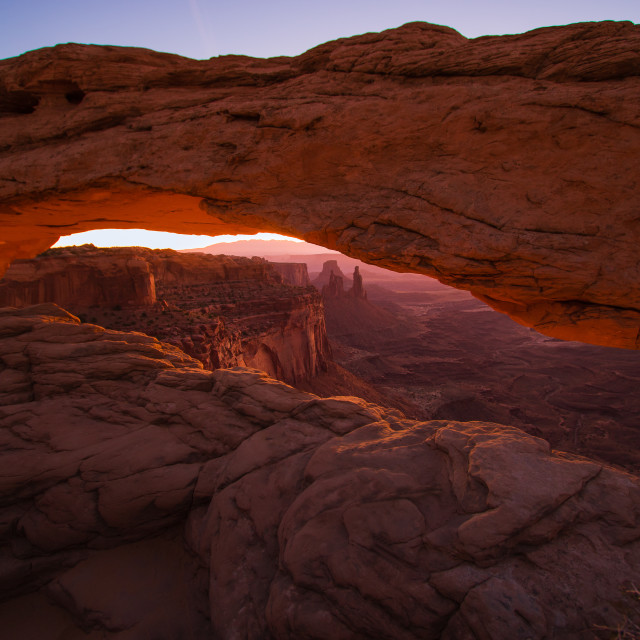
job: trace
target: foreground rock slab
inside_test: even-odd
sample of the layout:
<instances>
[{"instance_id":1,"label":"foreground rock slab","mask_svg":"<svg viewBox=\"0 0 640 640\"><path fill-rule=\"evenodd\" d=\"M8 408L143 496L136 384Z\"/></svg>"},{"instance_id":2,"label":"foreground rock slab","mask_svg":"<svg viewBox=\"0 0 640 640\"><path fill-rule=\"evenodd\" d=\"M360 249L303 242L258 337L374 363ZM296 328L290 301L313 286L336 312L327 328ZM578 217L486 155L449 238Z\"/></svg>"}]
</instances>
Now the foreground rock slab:
<instances>
[{"instance_id":1,"label":"foreground rock slab","mask_svg":"<svg viewBox=\"0 0 640 640\"><path fill-rule=\"evenodd\" d=\"M493 307L550 336L637 349L640 324L640 292L637 267L640 142L640 25L604 21L541 29L520 35L467 39L449 28L421 23L323 44L298 57L263 60L231 55L202 62L141 49L71 45L39 50L0 63L0 223L3 229L0 264L34 255L52 245L60 234L106 227L141 228L204 234L273 231L296 236L390 269L422 273L474 293Z\"/></svg>"},{"instance_id":2,"label":"foreground rock slab","mask_svg":"<svg viewBox=\"0 0 640 640\"><path fill-rule=\"evenodd\" d=\"M1 437L0 470L0 626L19 637L55 638L63 631L71 637L316 638L591 638L598 626L616 627L634 608L626 591L640 571L640 479L586 459L553 453L545 441L504 425L439 421L418 423L355 398L320 399L248 369L208 371L176 349L142 334L117 332L86 324L52 304L0 312Z\"/></svg>"}]
</instances>

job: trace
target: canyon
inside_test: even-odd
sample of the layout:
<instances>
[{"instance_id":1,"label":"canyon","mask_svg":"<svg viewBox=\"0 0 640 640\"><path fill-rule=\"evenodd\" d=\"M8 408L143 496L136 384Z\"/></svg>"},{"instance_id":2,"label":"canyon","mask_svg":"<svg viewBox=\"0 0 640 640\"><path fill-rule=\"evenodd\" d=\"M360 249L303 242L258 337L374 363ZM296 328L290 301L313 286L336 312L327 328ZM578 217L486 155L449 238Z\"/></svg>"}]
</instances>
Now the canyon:
<instances>
[{"instance_id":1,"label":"canyon","mask_svg":"<svg viewBox=\"0 0 640 640\"><path fill-rule=\"evenodd\" d=\"M548 441L554 449L581 455L634 472L640 472L640 403L636 392L640 379L640 359L636 352L551 339L511 322L465 292L442 285L435 280L409 274L399 274L378 269L346 257L328 254L278 255L278 260L306 261L315 287L322 292L327 333L335 362L372 386L385 397L387 406L395 406L414 419L484 420L514 426ZM345 274L356 269L364 276L365 295L352 295L353 280ZM253 241L252 254L269 258L270 242ZM243 250L243 242L225 245L225 251Z\"/></svg>"},{"instance_id":2,"label":"canyon","mask_svg":"<svg viewBox=\"0 0 640 640\"><path fill-rule=\"evenodd\" d=\"M558 416L493 412L456 394L414 398L441 419L410 420L402 412L352 397L320 397L244 367L211 370L176 346L141 332L104 328L49 303L0 311L0 624L11 638L282 638L603 639L640 623L636 588L640 564L640 481L636 472L562 450L501 420L541 421L541 436ZM200 62L140 49L70 44L31 52L0 63L0 269L48 249L62 233L114 226L209 234L272 231L305 239L381 267L424 274L466 291L527 326L553 337L637 350L640 321L637 269L637 173L640 157L640 26L605 22L540 29L526 34L468 40L449 28L421 23L327 43L297 57L259 60L235 55ZM125 302L130 312L140 300L163 307L156 282L175 275L169 263L132 259L128 277L137 293ZM227 259L228 268L251 269L258 278L284 277L261 261ZM505 410L535 381L536 371L508 388ZM87 301L109 299L109 287L87 287ZM345 354L359 366L376 366L362 349ZM431 314L435 333L447 319ZM478 310L467 306L463 328ZM234 303L231 286L220 306ZM42 285L66 294L64 285Z\"/></svg>"},{"instance_id":3,"label":"canyon","mask_svg":"<svg viewBox=\"0 0 640 640\"><path fill-rule=\"evenodd\" d=\"M554 346L573 380L568 406L536 395L564 373L547 347L542 370L531 347L526 366L516 361L523 328L496 325L496 314L467 294L427 280L417 290L414 278L392 277L400 291L372 284L377 303L370 302L358 264L349 280L333 258L317 277L337 359L385 392L419 402L425 416L419 421L357 398L322 398L276 382L263 372L213 362L196 348L206 341L174 337L203 329L201 313L223 313L208 324L222 329L207 345L242 361L247 345L231 332L243 329L249 340L264 339L267 300L282 317L285 293L299 302L300 288L283 286L275 266L262 259L182 253L134 248L106 249L84 246L51 250L36 259L15 262L0 283L0 299L23 307L0 310L0 427L4 433L0 465L0 505L4 526L1 621L12 637L128 637L302 637L323 618L321 637L487 637L581 637L578 630L620 624L635 609L632 588L639 558L640 480L614 465L640 471L633 386L640 372L629 351L612 350L628 358L629 397L614 379L608 396L576 391L586 374L574 366L570 352L581 346L542 338ZM622 403L608 431L612 452L602 438L590 439L589 402L607 414L613 398ZM52 293L62 295L79 315L96 314L88 324L53 304L29 305ZM591 346L580 364L592 367L591 388L606 386ZM518 372L505 400L494 397L504 385L489 375ZM579 442L565 435L577 416L585 416ZM562 620L575 594L569 583L580 580L578 610ZM307 265L292 263L284 272L299 277ZM498 345L509 357L494 354L489 368L486 354ZM583 580L596 575L600 587L586 590ZM188 608L160 605L169 595ZM151 335L170 329L176 333L161 341ZM124 599L113 598L127 580ZM416 320L419 311L428 316L423 326ZM147 326L150 311L160 319Z\"/></svg>"},{"instance_id":4,"label":"canyon","mask_svg":"<svg viewBox=\"0 0 640 640\"><path fill-rule=\"evenodd\" d=\"M116 330L139 331L175 346L198 360L209 370L241 366L256 368L277 379L322 396L353 395L385 406L414 411L411 401L392 393L390 397L338 365L332 358L325 327L324 306L319 292L311 286L305 263L271 263L265 259L148 249L140 247L100 249L89 245L52 249L33 259L14 261L0 282L0 306L22 308L29 305L47 302L56 303L85 321Z\"/></svg>"},{"instance_id":5,"label":"canyon","mask_svg":"<svg viewBox=\"0 0 640 640\"><path fill-rule=\"evenodd\" d=\"M86 246L54 249L34 259L14 262L0 282L0 307L21 307L51 301L88 321L111 329L140 331L176 346L197 359L208 369L246 366L261 369L273 377L291 383L309 381L327 368L331 358L325 330L324 317L320 297L312 287L287 285L282 281L281 271L294 280L304 282L307 268L303 265L273 265L264 260L147 249L139 247L103 249Z\"/></svg>"},{"instance_id":6,"label":"canyon","mask_svg":"<svg viewBox=\"0 0 640 640\"><path fill-rule=\"evenodd\" d=\"M368 299L324 300L327 330L335 362L365 380L388 397L402 397L413 418L467 421L480 420L514 426L549 442L554 449L585 456L636 473L640 472L640 401L637 391L640 380L640 356L634 351L552 339L514 323L465 292L444 286L433 280L396 277L388 280L370 280L365 271Z\"/></svg>"}]
</instances>

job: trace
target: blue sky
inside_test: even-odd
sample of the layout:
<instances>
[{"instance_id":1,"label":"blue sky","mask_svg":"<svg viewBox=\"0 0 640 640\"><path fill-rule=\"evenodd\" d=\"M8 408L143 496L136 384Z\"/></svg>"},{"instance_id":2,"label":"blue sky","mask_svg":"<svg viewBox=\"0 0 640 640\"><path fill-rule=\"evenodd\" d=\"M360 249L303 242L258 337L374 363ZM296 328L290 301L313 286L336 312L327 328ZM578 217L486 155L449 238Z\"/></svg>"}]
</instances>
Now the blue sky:
<instances>
[{"instance_id":1,"label":"blue sky","mask_svg":"<svg viewBox=\"0 0 640 640\"><path fill-rule=\"evenodd\" d=\"M640 0L484 0L313 0L40 0L0 0L0 58L15 56L28 50L70 41L86 43L140 46L197 58L233 53L264 57L279 55L296 55L320 43L340 37L399 26L407 22L419 20L449 25L468 37L492 34L517 33L543 26L604 19L640 21Z\"/></svg>"},{"instance_id":2,"label":"blue sky","mask_svg":"<svg viewBox=\"0 0 640 640\"><path fill-rule=\"evenodd\" d=\"M484 0L323 0L56 0L0 0L0 59L19 55L29 50L66 42L74 42L144 47L200 59L231 53L263 57L298 54L318 44L337 38L395 27L411 21L424 21L448 25L468 37L517 33L544 26L602 20L627 20L640 23L640 0ZM131 244L149 244L138 234L128 231ZM193 241L190 246L203 246L202 237Z\"/></svg>"}]
</instances>

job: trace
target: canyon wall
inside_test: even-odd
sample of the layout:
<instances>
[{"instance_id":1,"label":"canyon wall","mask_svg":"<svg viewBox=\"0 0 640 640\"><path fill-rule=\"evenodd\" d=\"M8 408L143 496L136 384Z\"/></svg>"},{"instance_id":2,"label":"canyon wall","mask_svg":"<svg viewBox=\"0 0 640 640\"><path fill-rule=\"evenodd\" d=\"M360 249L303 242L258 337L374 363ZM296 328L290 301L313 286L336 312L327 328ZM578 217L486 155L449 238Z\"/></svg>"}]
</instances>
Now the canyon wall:
<instances>
[{"instance_id":1,"label":"canyon wall","mask_svg":"<svg viewBox=\"0 0 640 640\"><path fill-rule=\"evenodd\" d=\"M275 378L291 383L308 381L326 369L331 358L320 295L312 287L296 287L285 285L275 267L263 259L176 252L171 250L154 250L137 247L101 249L87 245L51 250L34 259L15 261L0 282L0 306L23 307L30 304L53 302L84 318L109 328L139 330L169 342L199 360L208 369L248 365L263 370ZM294 265L291 274L300 280L306 274L305 265Z\"/></svg>"},{"instance_id":2,"label":"canyon wall","mask_svg":"<svg viewBox=\"0 0 640 640\"><path fill-rule=\"evenodd\" d=\"M195 286L214 282L255 281L270 284L278 283L281 279L265 260L220 256L213 257L196 253L181 253L171 250L153 250L142 247L99 249L90 244L77 247L68 247L52 250L32 260L18 260L11 264L0 282L0 305L21 307L44 302L52 302L74 311L91 308L117 305L133 307L151 306L157 302L156 282L162 291L172 286Z\"/></svg>"},{"instance_id":3,"label":"canyon wall","mask_svg":"<svg viewBox=\"0 0 640 640\"><path fill-rule=\"evenodd\" d=\"M297 263L291 262L275 262L269 261L274 268L282 277L285 283L295 286L308 286L311 284L308 273L307 266L304 262Z\"/></svg>"},{"instance_id":4,"label":"canyon wall","mask_svg":"<svg viewBox=\"0 0 640 640\"><path fill-rule=\"evenodd\" d=\"M254 59L237 55L197 61L141 49L68 44L0 61L0 212L2 263L36 254L54 243L59 234L104 227L143 228L200 234L270 231L292 235L390 269L421 273L470 291L500 311L548 335L636 349L640 324L640 283L637 258L640 145L640 27L629 22L601 22L546 28L523 34L468 40L450 28L422 23L326 43L294 58Z\"/></svg>"},{"instance_id":5,"label":"canyon wall","mask_svg":"<svg viewBox=\"0 0 640 640\"><path fill-rule=\"evenodd\" d=\"M118 305L126 307L146 307L156 303L155 277L151 265L147 259L133 252L121 253L118 260L105 255L81 255L72 257L71 250L50 255L47 259L19 260L11 264L0 281L0 307L21 307L46 302L55 302L63 307L77 311L93 307L112 307Z\"/></svg>"},{"instance_id":6,"label":"canyon wall","mask_svg":"<svg viewBox=\"0 0 640 640\"><path fill-rule=\"evenodd\" d=\"M509 427L489 423L415 422L355 398L317 398L247 369L208 371L178 349L136 332L117 332L81 322L53 304L0 312L0 629L9 638L80 637L83 629L103 638L303 638L399 638L408 639L514 638L578 640L599 627L615 628L635 613L631 587L640 572L640 485L638 478L582 458L552 452L546 442Z\"/></svg>"},{"instance_id":7,"label":"canyon wall","mask_svg":"<svg viewBox=\"0 0 640 640\"><path fill-rule=\"evenodd\" d=\"M311 379L327 369L328 364L331 360L331 352L326 332L324 309L321 297L314 291L307 291L294 296L284 296L266 303L270 310L254 309L254 313L262 314L261 322L267 321L268 326L262 329L253 336L249 335L242 341L243 358L246 365L264 371L274 378L294 384ZM236 323L237 327L246 327L247 317L240 317Z\"/></svg>"}]
</instances>

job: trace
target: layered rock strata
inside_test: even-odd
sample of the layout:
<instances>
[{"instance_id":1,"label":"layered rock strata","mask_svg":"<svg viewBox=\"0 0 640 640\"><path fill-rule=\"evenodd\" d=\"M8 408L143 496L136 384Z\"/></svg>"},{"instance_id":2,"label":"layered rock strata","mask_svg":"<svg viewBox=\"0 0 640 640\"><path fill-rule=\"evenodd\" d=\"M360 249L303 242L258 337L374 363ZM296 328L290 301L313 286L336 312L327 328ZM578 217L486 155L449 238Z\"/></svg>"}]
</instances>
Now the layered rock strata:
<instances>
[{"instance_id":1,"label":"layered rock strata","mask_svg":"<svg viewBox=\"0 0 640 640\"><path fill-rule=\"evenodd\" d=\"M294 263L296 262L276 262L268 261L281 276L284 282L293 286L308 286L311 284L308 273L307 266L304 262Z\"/></svg>"},{"instance_id":2,"label":"layered rock strata","mask_svg":"<svg viewBox=\"0 0 640 640\"><path fill-rule=\"evenodd\" d=\"M540 29L524 34L468 40L449 28L420 23L323 44L297 57L263 60L231 55L201 62L141 49L69 45L35 51L0 63L0 224L3 230L2 262L35 255L52 244L60 234L102 227L143 228L202 234L273 231L299 237L391 269L422 273L474 293L495 308L548 335L636 349L640 324L640 288L637 269L640 133L640 27L629 22L601 22Z\"/></svg>"},{"instance_id":3,"label":"layered rock strata","mask_svg":"<svg viewBox=\"0 0 640 640\"><path fill-rule=\"evenodd\" d=\"M614 628L633 612L633 600L624 593L640 572L640 483L638 478L582 458L553 453L546 442L510 427L487 423L416 422L353 398L317 398L247 369L207 371L179 350L138 333L115 332L84 323L51 304L0 313L0 364L1 368L0 539L0 628L11 637L75 637L84 629L105 638L356 638L551 638L576 640L600 626Z\"/></svg>"},{"instance_id":4,"label":"layered rock strata","mask_svg":"<svg viewBox=\"0 0 640 640\"><path fill-rule=\"evenodd\" d=\"M214 257L197 253L181 253L171 250L153 250L143 247L131 247L100 249L89 244L50 250L32 260L18 260L11 264L0 282L0 305L21 307L50 301L76 311L102 307L143 307L153 305L161 299L164 291L173 287L203 285L216 282L258 281L267 285L279 283L281 279L266 260L221 256Z\"/></svg>"},{"instance_id":5,"label":"layered rock strata","mask_svg":"<svg viewBox=\"0 0 640 640\"><path fill-rule=\"evenodd\" d=\"M86 251L79 255L68 249L63 251L51 252L46 259L18 260L11 264L0 281L0 307L22 307L45 302L55 302L63 307L78 311L99 307L151 307L157 302L155 280L152 265L141 253L119 251L117 257L113 254L91 255Z\"/></svg>"},{"instance_id":6,"label":"layered rock strata","mask_svg":"<svg viewBox=\"0 0 640 640\"><path fill-rule=\"evenodd\" d=\"M271 376L292 383L307 381L325 370L331 357L326 334L322 301L313 287L292 287L282 283L282 277L271 264L262 259L183 253L167 250L153 250L137 247L129 248L99 249L87 246L51 250L37 258L13 263L0 283L0 306L21 306L43 302L54 302L92 322L114 329L139 330L172 343L199 360L209 369L246 365L264 370ZM298 276L306 274L306 269L295 268L291 273Z\"/></svg>"}]
</instances>

